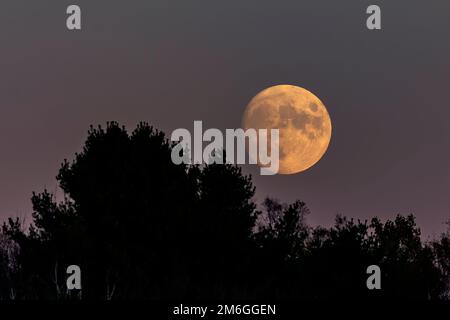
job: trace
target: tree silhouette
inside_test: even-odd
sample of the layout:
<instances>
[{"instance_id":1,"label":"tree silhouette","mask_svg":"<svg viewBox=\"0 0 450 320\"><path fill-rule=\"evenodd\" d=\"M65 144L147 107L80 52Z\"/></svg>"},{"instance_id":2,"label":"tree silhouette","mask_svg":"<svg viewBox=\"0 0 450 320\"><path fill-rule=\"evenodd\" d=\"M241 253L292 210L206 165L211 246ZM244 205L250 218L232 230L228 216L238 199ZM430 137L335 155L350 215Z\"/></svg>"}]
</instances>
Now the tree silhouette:
<instances>
[{"instance_id":1,"label":"tree silhouette","mask_svg":"<svg viewBox=\"0 0 450 320\"><path fill-rule=\"evenodd\" d=\"M449 227L446 233L442 234L440 239L432 242L432 258L435 263L435 265L439 270L438 278L433 279L435 280L436 287L433 293L433 297L438 297L442 299L450 299L450 220L446 223Z\"/></svg>"},{"instance_id":2,"label":"tree silhouette","mask_svg":"<svg viewBox=\"0 0 450 320\"><path fill-rule=\"evenodd\" d=\"M305 203L300 201L285 204L268 197L259 210L254 201L255 188L250 176L245 176L239 167L230 164L176 165L171 161L172 145L161 132L143 122L130 134L115 121L105 127L90 128L83 150L71 161L64 161L56 177L66 198L58 203L50 192L32 193L33 222L27 231L18 219L9 219L3 226L0 235L0 299L151 299L156 300L179 299L199 300L212 299L267 299L288 300L330 298L387 298L444 299L449 298L450 254L449 232L433 242L423 242L413 216L398 216L392 221L383 222L375 217L370 223L339 216L331 228L307 226L306 219L310 213ZM82 272L82 292L66 290L66 268L70 265L80 265ZM382 273L382 290L369 291L366 286L366 268L373 264L380 266ZM215 155L224 160L224 150Z\"/></svg>"}]
</instances>

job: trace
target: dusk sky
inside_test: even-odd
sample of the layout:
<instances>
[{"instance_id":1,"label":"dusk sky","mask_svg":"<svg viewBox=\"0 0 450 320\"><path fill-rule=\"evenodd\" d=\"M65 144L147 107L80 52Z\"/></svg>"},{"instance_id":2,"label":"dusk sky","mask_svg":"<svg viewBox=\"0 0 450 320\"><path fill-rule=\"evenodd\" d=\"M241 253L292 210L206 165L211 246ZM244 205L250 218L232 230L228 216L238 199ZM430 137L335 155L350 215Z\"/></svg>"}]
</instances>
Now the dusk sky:
<instances>
[{"instance_id":1,"label":"dusk sky","mask_svg":"<svg viewBox=\"0 0 450 320\"><path fill-rule=\"evenodd\" d=\"M250 99L263 89L276 84L290 84L306 88L319 97L328 109L333 127L331 143L324 157L312 168L296 175L260 176L257 166L245 166L244 171L253 175L259 203L267 195L286 201L304 200L312 211L308 219L313 224L331 225L337 213L362 219L378 216L383 219L394 218L396 214L414 213L425 236L436 236L445 229L444 222L450 218L450 44L448 40L450 2L441 0L420 1L416 0L376 1L357 0L273 1L260 0L194 1L137 0L49 1L4 0L0 6L0 220L10 216L31 217L31 191L57 190L56 175L62 161L80 151L90 126L116 120L132 131L138 122L146 121L169 134L177 128L193 129L193 120L202 120L205 128L240 128L242 115ZM75 3L82 8L82 31L68 31L66 27L66 7ZM382 31L369 31L366 27L366 7L376 3L382 8Z\"/></svg>"}]
</instances>

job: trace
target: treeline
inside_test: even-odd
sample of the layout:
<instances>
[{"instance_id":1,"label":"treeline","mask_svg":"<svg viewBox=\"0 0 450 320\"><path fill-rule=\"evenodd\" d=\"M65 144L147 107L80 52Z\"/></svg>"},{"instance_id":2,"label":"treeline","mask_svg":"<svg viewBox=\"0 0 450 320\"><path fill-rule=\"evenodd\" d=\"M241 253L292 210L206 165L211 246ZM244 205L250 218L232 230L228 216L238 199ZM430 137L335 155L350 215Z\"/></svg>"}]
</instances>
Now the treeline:
<instances>
[{"instance_id":1,"label":"treeline","mask_svg":"<svg viewBox=\"0 0 450 320\"><path fill-rule=\"evenodd\" d=\"M328 228L307 226L305 218L310 212L301 200L287 205L268 197L259 209L253 199L255 189L249 176L243 175L239 167L228 165L185 166L172 164L171 158L172 146L163 133L142 122L131 134L113 121L104 128L91 128L82 151L71 161L64 161L56 177L66 197L64 201L56 202L53 195L45 191L32 196L33 222L28 229L17 219L10 219L4 224L0 233L0 300L59 299L142 299L165 300L186 299L190 301L204 299L264 299L287 300L333 298L363 298L380 299L399 298L422 299L448 299L450 278L450 232L431 242L423 242L413 216L398 216L392 221L383 222L376 218L369 221L356 221L338 215L334 227ZM66 286L66 267L77 264L82 269L82 289L69 291ZM367 266L376 264L381 268L382 290L367 290Z\"/></svg>"}]
</instances>

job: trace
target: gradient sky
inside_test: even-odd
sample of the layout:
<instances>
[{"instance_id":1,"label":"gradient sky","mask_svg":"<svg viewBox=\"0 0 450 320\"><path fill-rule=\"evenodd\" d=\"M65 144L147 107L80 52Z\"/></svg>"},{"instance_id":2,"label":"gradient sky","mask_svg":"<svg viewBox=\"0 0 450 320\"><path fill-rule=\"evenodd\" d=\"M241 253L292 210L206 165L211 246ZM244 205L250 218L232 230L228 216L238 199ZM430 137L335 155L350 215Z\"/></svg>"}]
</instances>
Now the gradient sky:
<instances>
[{"instance_id":1,"label":"gradient sky","mask_svg":"<svg viewBox=\"0 0 450 320\"><path fill-rule=\"evenodd\" d=\"M0 6L0 219L10 216L29 217L31 191L56 190L55 176L62 161L80 150L90 124L103 124L109 120L117 120L131 129L142 119L169 133L179 127L192 128L193 120L203 120L203 126L222 129L239 127L242 114L248 101L261 90L274 84L291 84L301 86L315 93L327 107L333 122L333 137L328 151L319 163L308 171L294 176L258 176L258 168L246 166L244 172L253 174L259 202L267 193L284 201L303 199L312 211L309 221L314 224L330 225L337 213L363 219L377 215L384 219L393 217L398 213L414 213L426 236L438 235L444 228L443 222L450 217L450 91L448 87L450 83L450 1L398 0L394 1L336 0L293 1L239 0L216 1L116 0L37 1L3 0ZM69 32L65 26L67 5L76 3L82 7L83 31ZM365 27L367 5L375 3L382 7L383 31L369 31Z\"/></svg>"}]
</instances>

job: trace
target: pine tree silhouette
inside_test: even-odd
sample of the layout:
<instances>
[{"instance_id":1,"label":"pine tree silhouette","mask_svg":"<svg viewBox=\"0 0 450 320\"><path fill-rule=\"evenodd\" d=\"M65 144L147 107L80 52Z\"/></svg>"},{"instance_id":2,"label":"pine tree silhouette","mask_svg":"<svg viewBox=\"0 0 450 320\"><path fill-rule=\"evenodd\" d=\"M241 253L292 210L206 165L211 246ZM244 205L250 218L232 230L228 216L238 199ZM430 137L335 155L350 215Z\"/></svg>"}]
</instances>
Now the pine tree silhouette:
<instances>
[{"instance_id":1,"label":"pine tree silhouette","mask_svg":"<svg viewBox=\"0 0 450 320\"><path fill-rule=\"evenodd\" d=\"M61 166L57 178L66 198L59 202L47 191L32 194L33 222L27 231L18 219L9 219L3 226L0 235L0 299L190 299L266 299L289 300L331 298L388 298L449 299L450 249L450 232L431 242L422 242L414 216L398 216L392 221L382 222L376 218L369 222L337 217L334 226L329 228L308 226L305 219L310 213L305 203L299 200L287 205L270 198L264 201L262 209L258 209L254 200L255 189L251 177L243 174L241 168L230 164L219 164L213 161L201 166L184 164L176 165L171 161L172 146L162 132L143 122L130 134L116 122L109 122L106 127L90 128L83 150ZM83 292L68 292L65 286L66 268L74 263L82 268ZM378 264L382 271L383 291L370 291L365 287L367 265ZM225 159L225 150L215 150L210 159ZM183 150L183 157L189 155L189 150Z\"/></svg>"}]
</instances>

